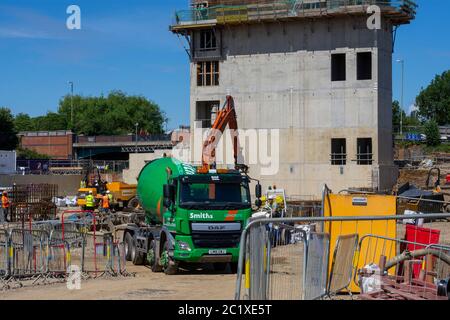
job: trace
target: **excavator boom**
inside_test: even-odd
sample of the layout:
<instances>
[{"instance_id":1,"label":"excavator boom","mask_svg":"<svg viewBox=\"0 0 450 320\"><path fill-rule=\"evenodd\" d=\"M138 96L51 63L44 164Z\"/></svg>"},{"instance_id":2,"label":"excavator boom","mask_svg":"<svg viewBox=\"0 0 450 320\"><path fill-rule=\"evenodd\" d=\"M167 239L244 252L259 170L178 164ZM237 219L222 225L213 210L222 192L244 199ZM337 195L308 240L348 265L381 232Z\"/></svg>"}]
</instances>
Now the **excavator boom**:
<instances>
[{"instance_id":1,"label":"excavator boom","mask_svg":"<svg viewBox=\"0 0 450 320\"><path fill-rule=\"evenodd\" d=\"M238 156L239 148L238 131L237 118L234 104L234 100L232 96L228 95L225 103L222 109L218 113L215 121L213 124L203 145L202 158L202 170L205 171L215 167L216 163L215 151L219 141L227 126L230 128L232 137L234 162L237 169L238 167L243 168L244 166L238 164Z\"/></svg>"}]
</instances>

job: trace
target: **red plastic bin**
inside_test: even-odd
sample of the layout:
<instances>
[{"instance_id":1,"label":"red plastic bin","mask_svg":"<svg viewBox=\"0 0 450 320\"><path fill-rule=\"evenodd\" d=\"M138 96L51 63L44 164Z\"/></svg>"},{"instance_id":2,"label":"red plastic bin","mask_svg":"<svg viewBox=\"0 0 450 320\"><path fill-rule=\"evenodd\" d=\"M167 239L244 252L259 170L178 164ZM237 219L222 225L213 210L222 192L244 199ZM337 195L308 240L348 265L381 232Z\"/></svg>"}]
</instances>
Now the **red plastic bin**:
<instances>
[{"instance_id":1,"label":"red plastic bin","mask_svg":"<svg viewBox=\"0 0 450 320\"><path fill-rule=\"evenodd\" d=\"M406 225L406 241L415 242L423 245L415 244L407 244L408 251L420 250L426 248L427 245L432 244L438 244L440 239L440 230L419 227L412 225ZM419 278L421 267L420 265L413 265L413 272L414 278Z\"/></svg>"}]
</instances>

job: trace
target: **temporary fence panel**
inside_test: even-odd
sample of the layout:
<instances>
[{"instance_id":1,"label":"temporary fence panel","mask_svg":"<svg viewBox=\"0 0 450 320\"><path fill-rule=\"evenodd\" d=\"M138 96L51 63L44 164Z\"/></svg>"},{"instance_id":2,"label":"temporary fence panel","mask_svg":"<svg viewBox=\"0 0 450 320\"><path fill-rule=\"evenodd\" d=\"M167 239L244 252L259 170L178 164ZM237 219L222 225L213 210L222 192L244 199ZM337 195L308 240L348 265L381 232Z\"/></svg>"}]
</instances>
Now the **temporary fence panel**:
<instances>
[{"instance_id":1,"label":"temporary fence panel","mask_svg":"<svg viewBox=\"0 0 450 320\"><path fill-rule=\"evenodd\" d=\"M15 277L25 277L34 275L45 274L48 270L48 260L49 236L47 232L39 230L23 230L13 229L10 233L10 242L9 255L11 270L11 275Z\"/></svg>"},{"instance_id":2,"label":"temporary fence panel","mask_svg":"<svg viewBox=\"0 0 450 320\"><path fill-rule=\"evenodd\" d=\"M390 291L401 290L402 294L410 298L438 298L437 293L436 281L448 278L450 267L450 248L435 244L431 244L426 248L411 252L406 249L408 244L421 248L424 244L414 243L395 237L384 236L387 234L396 234L397 221L417 220L420 215L366 215L357 216L308 217L288 218L262 218L249 222L242 234L235 299L316 299L326 296L332 296L345 290L350 293L361 292L360 288L369 288L377 283L371 276L378 276L383 284L380 288L388 287ZM420 278L411 277L414 263L421 263ZM315 232L313 227L324 224L333 234ZM450 214L431 214L430 218L450 218ZM242 281L245 281L245 294L242 295ZM399 231L404 225L398 223ZM406 250L400 251L403 245Z\"/></svg>"},{"instance_id":3,"label":"temporary fence panel","mask_svg":"<svg viewBox=\"0 0 450 320\"><path fill-rule=\"evenodd\" d=\"M266 299L275 300L301 300L303 296L304 283L303 274L306 253L304 244L306 240L306 234L303 230L291 225L280 223L282 224L272 224L257 226L251 229L248 235L246 269L246 286L249 299L253 299L262 300Z\"/></svg>"},{"instance_id":4,"label":"temporary fence panel","mask_svg":"<svg viewBox=\"0 0 450 320\"><path fill-rule=\"evenodd\" d=\"M327 293L328 267L330 238L329 234L319 233L314 233L314 232L309 235L307 242L306 265L304 280L304 300L314 300L325 296Z\"/></svg>"},{"instance_id":5,"label":"temporary fence panel","mask_svg":"<svg viewBox=\"0 0 450 320\"><path fill-rule=\"evenodd\" d=\"M328 287L328 294L331 295L338 293L344 289L348 289L351 284L354 267L355 254L358 246L358 234L351 235L339 235L335 247L331 266L330 279Z\"/></svg>"},{"instance_id":6,"label":"temporary fence panel","mask_svg":"<svg viewBox=\"0 0 450 320\"><path fill-rule=\"evenodd\" d=\"M6 230L0 230L0 278L5 277L8 275L9 266L8 261L8 238L8 234Z\"/></svg>"},{"instance_id":7,"label":"temporary fence panel","mask_svg":"<svg viewBox=\"0 0 450 320\"><path fill-rule=\"evenodd\" d=\"M267 273L270 272L267 268L267 261L266 257L268 248L268 236L266 226L260 226L254 228L249 234L248 258L247 259L246 266L249 276L246 280L246 287L250 289L249 296L255 299L265 299L267 292L266 288L267 284Z\"/></svg>"},{"instance_id":8,"label":"temporary fence panel","mask_svg":"<svg viewBox=\"0 0 450 320\"><path fill-rule=\"evenodd\" d=\"M355 278L355 283L358 283L361 288L362 298L365 299L383 298L387 299L391 298L390 293L403 295L414 294L416 298L431 299L439 299L436 283L443 279L448 279L450 276L450 247L437 244L433 244L426 246L421 243L408 241L401 239L395 239L373 235L366 235L360 241L360 248L363 243L371 241L375 242L386 251L393 247L400 247L406 250L392 259L385 260L382 255L377 263L374 258L364 258L361 254L360 261L367 266L364 270L360 270ZM377 291L385 291L389 293L388 295L377 296ZM412 251L407 250L408 245L420 248ZM415 278L415 268L419 267L419 276Z\"/></svg>"},{"instance_id":9,"label":"temporary fence panel","mask_svg":"<svg viewBox=\"0 0 450 320\"><path fill-rule=\"evenodd\" d=\"M106 272L110 272L112 268L111 262L112 244L113 243L111 234L92 234L88 233L90 234L86 234L86 245L84 251L84 259L83 272L93 273L96 277Z\"/></svg>"},{"instance_id":10,"label":"temporary fence panel","mask_svg":"<svg viewBox=\"0 0 450 320\"><path fill-rule=\"evenodd\" d=\"M126 264L125 251L125 247L124 243L120 243L116 241L113 244L113 248L111 258L111 264L112 272L116 274L124 275L126 272Z\"/></svg>"},{"instance_id":11,"label":"temporary fence panel","mask_svg":"<svg viewBox=\"0 0 450 320\"><path fill-rule=\"evenodd\" d=\"M435 244L439 243L440 235L440 230L435 230L427 228L423 228L413 225L406 225L406 240L411 242L420 243L424 245L407 244L407 250L412 251L417 250L425 248L428 244ZM414 278L418 278L420 270L420 265L414 265Z\"/></svg>"},{"instance_id":12,"label":"temporary fence panel","mask_svg":"<svg viewBox=\"0 0 450 320\"><path fill-rule=\"evenodd\" d=\"M270 272L268 279L269 285L268 299L273 300L301 300L303 297L304 283L304 272L305 256L306 252L305 247L306 235L304 231L293 226L285 224L273 224L273 228L269 231L270 247L268 264Z\"/></svg>"},{"instance_id":13,"label":"temporary fence panel","mask_svg":"<svg viewBox=\"0 0 450 320\"><path fill-rule=\"evenodd\" d=\"M363 217L372 216L377 217L392 216L396 215L396 196L376 195L369 194L359 195L330 194L325 197L324 206L324 217ZM324 232L330 234L330 252L334 252L339 235L358 234L359 239L368 234L373 234L393 238L397 238L396 221L392 220L366 221L360 221L357 220L353 221L325 222L324 227ZM370 241L364 244L360 250L361 254L371 256L380 256L382 252L383 248ZM359 292L359 287L352 282L350 289L353 292ZM388 259L396 255L397 250L394 248L388 253ZM355 267L360 268L364 267L361 263ZM331 273L331 259L329 267Z\"/></svg>"},{"instance_id":14,"label":"temporary fence panel","mask_svg":"<svg viewBox=\"0 0 450 320\"><path fill-rule=\"evenodd\" d=\"M76 231L76 224L65 224L68 228L64 229L59 227L53 230L51 238L51 246L53 249L55 254L54 259L56 269L52 271L60 270L62 272L66 272L69 267L74 265L78 267L82 270L83 264L84 252L86 244L86 234L81 232Z\"/></svg>"},{"instance_id":15,"label":"temporary fence panel","mask_svg":"<svg viewBox=\"0 0 450 320\"><path fill-rule=\"evenodd\" d=\"M428 260L426 257L425 262L430 263L433 265L427 267L431 272L435 272L434 279L450 279L450 264L448 260L450 259L450 246L431 245L426 247L428 248L438 250L438 256L428 256ZM443 259L445 255L447 261L446 263ZM425 268L427 266L425 263Z\"/></svg>"}]
</instances>

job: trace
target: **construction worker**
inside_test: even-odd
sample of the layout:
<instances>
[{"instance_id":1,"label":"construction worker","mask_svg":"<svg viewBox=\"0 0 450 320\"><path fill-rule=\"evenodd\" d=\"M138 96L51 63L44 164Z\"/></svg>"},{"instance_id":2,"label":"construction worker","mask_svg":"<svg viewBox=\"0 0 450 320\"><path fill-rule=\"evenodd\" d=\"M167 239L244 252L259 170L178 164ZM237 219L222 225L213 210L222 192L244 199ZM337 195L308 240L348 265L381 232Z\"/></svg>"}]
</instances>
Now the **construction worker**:
<instances>
[{"instance_id":1,"label":"construction worker","mask_svg":"<svg viewBox=\"0 0 450 320\"><path fill-rule=\"evenodd\" d=\"M5 191L3 191L1 201L1 207L0 218L0 222L2 223L7 221L7 216L10 205L10 203L7 192Z\"/></svg>"},{"instance_id":2,"label":"construction worker","mask_svg":"<svg viewBox=\"0 0 450 320\"><path fill-rule=\"evenodd\" d=\"M85 199L86 199L86 210L90 211L94 211L95 200L93 194L92 190L90 190L88 195L87 195Z\"/></svg>"},{"instance_id":3,"label":"construction worker","mask_svg":"<svg viewBox=\"0 0 450 320\"><path fill-rule=\"evenodd\" d=\"M101 202L102 212L106 214L108 214L110 210L109 197L107 193L104 193L102 197Z\"/></svg>"},{"instance_id":4,"label":"construction worker","mask_svg":"<svg viewBox=\"0 0 450 320\"><path fill-rule=\"evenodd\" d=\"M113 202L113 194L108 190L107 189L106 193L108 197L110 205L110 208Z\"/></svg>"}]
</instances>

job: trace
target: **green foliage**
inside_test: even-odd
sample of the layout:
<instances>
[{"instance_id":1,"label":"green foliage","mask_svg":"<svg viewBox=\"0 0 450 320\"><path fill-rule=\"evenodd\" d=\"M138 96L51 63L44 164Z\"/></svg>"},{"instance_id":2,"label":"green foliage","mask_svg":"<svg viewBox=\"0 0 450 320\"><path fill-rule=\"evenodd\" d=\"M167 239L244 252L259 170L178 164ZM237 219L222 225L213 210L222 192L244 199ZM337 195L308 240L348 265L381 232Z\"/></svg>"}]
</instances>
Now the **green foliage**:
<instances>
[{"instance_id":1,"label":"green foliage","mask_svg":"<svg viewBox=\"0 0 450 320\"><path fill-rule=\"evenodd\" d=\"M17 147L18 143L17 132L14 125L14 118L12 114L10 109L3 107L0 110L0 150L13 150Z\"/></svg>"},{"instance_id":2,"label":"green foliage","mask_svg":"<svg viewBox=\"0 0 450 320\"><path fill-rule=\"evenodd\" d=\"M425 125L424 131L426 136L426 144L429 146L436 146L440 144L440 134L438 125L436 121L432 120L429 120Z\"/></svg>"},{"instance_id":3,"label":"green foliage","mask_svg":"<svg viewBox=\"0 0 450 320\"><path fill-rule=\"evenodd\" d=\"M18 148L17 151L17 158L20 159L24 159L28 160L39 159L39 160L50 159L50 156L42 154L40 154L33 150L28 149Z\"/></svg>"},{"instance_id":4,"label":"green foliage","mask_svg":"<svg viewBox=\"0 0 450 320\"><path fill-rule=\"evenodd\" d=\"M400 104L396 99L392 104L392 110L393 114L392 119L392 123L394 128L400 127L401 117L400 109ZM402 111L403 121L406 117L406 114L402 109Z\"/></svg>"},{"instance_id":5,"label":"green foliage","mask_svg":"<svg viewBox=\"0 0 450 320\"><path fill-rule=\"evenodd\" d=\"M444 143L441 144L437 146L428 146L425 148L425 152L426 154L435 153L450 153L450 144Z\"/></svg>"},{"instance_id":6,"label":"green foliage","mask_svg":"<svg viewBox=\"0 0 450 320\"><path fill-rule=\"evenodd\" d=\"M135 123L139 123L139 130L150 134L155 133L162 133L164 122L167 121L164 114L160 109L158 105L142 96L129 96L119 91L114 91L107 96L93 97L73 96L73 124L71 123L72 115L72 100L70 95L63 97L60 102L57 113L49 112L44 116L32 118L25 114L18 114L15 119L15 126L18 131L43 131L66 130L72 129L76 134L95 135L116 135L134 133L135 129Z\"/></svg>"},{"instance_id":7,"label":"green foliage","mask_svg":"<svg viewBox=\"0 0 450 320\"><path fill-rule=\"evenodd\" d=\"M58 113L50 112L49 112L44 116L39 116L35 118L33 118L33 127L34 127L36 131L49 131L62 130L66 130L68 125L65 116Z\"/></svg>"},{"instance_id":8,"label":"green foliage","mask_svg":"<svg viewBox=\"0 0 450 320\"><path fill-rule=\"evenodd\" d=\"M129 96L119 91L115 91L110 93L107 97L89 97L73 96L73 129L75 133L89 135L115 135L133 133L135 129L135 123L139 123L139 129L149 133L162 133L164 122L167 120L157 104L141 96ZM71 117L71 96L66 96L60 101L59 114L68 120L68 127L71 127L70 121Z\"/></svg>"},{"instance_id":9,"label":"green foliage","mask_svg":"<svg viewBox=\"0 0 450 320\"><path fill-rule=\"evenodd\" d=\"M416 104L419 109L419 115L425 119L429 120L434 119L440 125L446 125L450 123L450 70L440 75L436 75L435 79L431 83L426 89L422 89L416 100Z\"/></svg>"},{"instance_id":10,"label":"green foliage","mask_svg":"<svg viewBox=\"0 0 450 320\"><path fill-rule=\"evenodd\" d=\"M23 113L18 113L14 119L14 125L16 129L17 132L30 131L35 131L34 126L32 118L27 114Z\"/></svg>"},{"instance_id":11,"label":"green foliage","mask_svg":"<svg viewBox=\"0 0 450 320\"><path fill-rule=\"evenodd\" d=\"M400 123L402 119L403 132L406 132L408 127L417 127L421 125L421 123L417 116L416 112L410 113L412 114L408 116L404 110L402 110L402 118L401 120L400 114L400 104L396 99L392 104L392 110L393 114L392 119L393 128L398 132L400 127Z\"/></svg>"}]
</instances>

